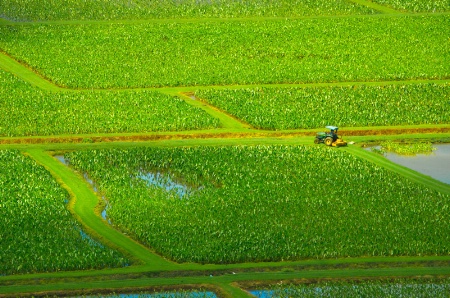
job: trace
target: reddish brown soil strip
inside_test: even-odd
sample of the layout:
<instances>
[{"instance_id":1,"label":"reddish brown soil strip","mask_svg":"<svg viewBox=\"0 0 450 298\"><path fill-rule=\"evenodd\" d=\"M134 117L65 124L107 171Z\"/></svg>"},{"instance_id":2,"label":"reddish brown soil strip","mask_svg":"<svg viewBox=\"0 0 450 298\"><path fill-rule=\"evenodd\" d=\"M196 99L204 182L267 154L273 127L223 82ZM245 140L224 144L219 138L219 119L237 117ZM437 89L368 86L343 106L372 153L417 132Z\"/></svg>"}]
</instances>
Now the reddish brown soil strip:
<instances>
[{"instance_id":1,"label":"reddish brown soil strip","mask_svg":"<svg viewBox=\"0 0 450 298\"><path fill-rule=\"evenodd\" d=\"M285 137L314 136L317 131L294 131L286 132L264 131L254 132L230 133L223 132L213 133L215 132L191 134L187 133L160 135L142 135L138 134L134 135L89 136L45 137L31 137L9 138L4 138L0 139L0 144L35 144L58 143L88 143L111 142L155 141L170 140L196 139L239 138L252 138L275 137ZM344 138L348 136L372 136L391 135L414 134L439 133L450 133L450 125L449 127L429 128L392 128L368 130L342 130L340 133Z\"/></svg>"}]
</instances>

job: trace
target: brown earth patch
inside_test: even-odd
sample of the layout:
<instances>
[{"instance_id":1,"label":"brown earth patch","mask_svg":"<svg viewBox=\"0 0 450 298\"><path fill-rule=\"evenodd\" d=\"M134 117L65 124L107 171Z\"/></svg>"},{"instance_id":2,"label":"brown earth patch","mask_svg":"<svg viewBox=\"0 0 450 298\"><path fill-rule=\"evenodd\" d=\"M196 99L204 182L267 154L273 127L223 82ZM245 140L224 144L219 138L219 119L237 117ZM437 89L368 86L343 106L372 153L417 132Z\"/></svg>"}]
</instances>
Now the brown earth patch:
<instances>
[{"instance_id":1,"label":"brown earth patch","mask_svg":"<svg viewBox=\"0 0 450 298\"><path fill-rule=\"evenodd\" d=\"M169 134L147 135L143 134L129 135L120 135L88 136L82 137L78 136L56 137L26 137L0 138L0 144L37 144L60 143L89 143L112 142L154 141L171 140L196 139L239 138L285 137L314 136L318 130L292 131L285 132L281 131L262 131L235 133L220 132L218 133L213 132L207 133L189 133ZM340 131L340 135L345 136L374 136L391 135L414 134L441 133L450 133L450 126L448 127L424 128L390 128L362 130L352 129L345 130Z\"/></svg>"}]
</instances>

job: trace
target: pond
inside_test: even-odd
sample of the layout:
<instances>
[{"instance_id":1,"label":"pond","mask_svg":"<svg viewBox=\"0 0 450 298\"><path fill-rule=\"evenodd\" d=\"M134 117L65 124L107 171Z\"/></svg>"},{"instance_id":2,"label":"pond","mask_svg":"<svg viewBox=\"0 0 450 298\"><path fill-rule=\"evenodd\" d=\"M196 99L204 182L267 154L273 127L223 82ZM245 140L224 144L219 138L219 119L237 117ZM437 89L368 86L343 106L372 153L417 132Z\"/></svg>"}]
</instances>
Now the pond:
<instances>
[{"instance_id":1,"label":"pond","mask_svg":"<svg viewBox=\"0 0 450 298\"><path fill-rule=\"evenodd\" d=\"M419 154L412 156L408 156L400 155L393 153L384 153L385 157L391 161L400 165L404 166L440 181L445 183L450 184L450 144L436 144L432 146L437 149L429 154Z\"/></svg>"},{"instance_id":2,"label":"pond","mask_svg":"<svg viewBox=\"0 0 450 298\"><path fill-rule=\"evenodd\" d=\"M164 189L165 191L174 193L180 198L188 198L192 194L204 188L203 186L196 187L191 187L178 182L172 179L168 174L164 174L159 172L145 172L141 171L137 176L137 178L144 180L148 186L155 186Z\"/></svg>"},{"instance_id":3,"label":"pond","mask_svg":"<svg viewBox=\"0 0 450 298\"><path fill-rule=\"evenodd\" d=\"M147 185L151 185L159 187L164 189L169 192L172 191L174 192L181 198L188 195L190 191L189 187L180 183L178 183L171 179L168 175L164 175L159 172L154 173L152 172L141 172L137 177L147 182Z\"/></svg>"}]
</instances>

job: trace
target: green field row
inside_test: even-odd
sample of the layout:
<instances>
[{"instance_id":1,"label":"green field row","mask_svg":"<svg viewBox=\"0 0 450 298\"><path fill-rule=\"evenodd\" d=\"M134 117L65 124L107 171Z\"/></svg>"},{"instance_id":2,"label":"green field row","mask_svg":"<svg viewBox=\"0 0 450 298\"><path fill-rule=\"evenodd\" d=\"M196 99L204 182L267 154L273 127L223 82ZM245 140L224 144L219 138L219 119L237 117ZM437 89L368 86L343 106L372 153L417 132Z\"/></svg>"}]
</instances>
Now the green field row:
<instances>
[{"instance_id":1,"label":"green field row","mask_svg":"<svg viewBox=\"0 0 450 298\"><path fill-rule=\"evenodd\" d=\"M294 1L284 0L273 1L261 0L248 0L244 1L236 0L182 0L172 1L164 0L150 1L136 0L132 1L126 0L107 1L101 0L82 1L72 0L61 0L57 1L45 0L27 0L26 6L22 0L3 0L0 9L0 16L16 21L63 20L113 20L178 18L213 18L218 17L222 18L239 17L289 17L319 15L327 15L373 14L375 11L363 5L346 0L298 0Z\"/></svg>"},{"instance_id":2,"label":"green field row","mask_svg":"<svg viewBox=\"0 0 450 298\"><path fill-rule=\"evenodd\" d=\"M446 12L450 11L450 2L447 0L369 0L369 1L381 4L390 7L392 7L398 10L412 12Z\"/></svg>"},{"instance_id":3,"label":"green field row","mask_svg":"<svg viewBox=\"0 0 450 298\"><path fill-rule=\"evenodd\" d=\"M44 272L55 271L118 267L128 265L129 261L116 251L112 250L93 239L84 232L79 224L68 210L69 195L44 168L31 159L16 151L1 150L0 155L0 215L1 219L0 224L0 276L21 273Z\"/></svg>"},{"instance_id":4,"label":"green field row","mask_svg":"<svg viewBox=\"0 0 450 298\"><path fill-rule=\"evenodd\" d=\"M219 120L212 117L202 110L188 104L181 99L153 91L108 91L98 92L94 91L78 92L56 92L42 91L20 80L12 74L0 70L0 112L2 116L0 120L0 136L42 136L68 134L109 133L166 131L181 131L199 129L216 128L220 126Z\"/></svg>"},{"instance_id":5,"label":"green field row","mask_svg":"<svg viewBox=\"0 0 450 298\"><path fill-rule=\"evenodd\" d=\"M74 88L100 88L242 84L369 81L420 79L444 79L450 77L450 54L448 47L449 16L444 15L428 16L305 19L262 21L153 23L129 24L40 25L28 25L0 26L0 48L18 60L25 63L58 85Z\"/></svg>"},{"instance_id":6,"label":"green field row","mask_svg":"<svg viewBox=\"0 0 450 298\"><path fill-rule=\"evenodd\" d=\"M184 147L168 149L156 148L144 148L76 151L65 155L74 169L88 174L108 201L108 218L114 226L163 255L178 262L229 263L373 256L405 256L448 255L450 236L448 211L450 200L449 196L413 182L399 175L349 154L345 150L318 146L234 146L230 147Z\"/></svg>"},{"instance_id":7,"label":"green field row","mask_svg":"<svg viewBox=\"0 0 450 298\"><path fill-rule=\"evenodd\" d=\"M244 121L257 128L282 130L287 129L321 128L334 123L344 127L382 126L401 125L434 124L450 124L450 111L449 107L450 89L450 84L412 84L410 85L362 86L307 88L281 87L259 87L243 89L203 89L195 92L195 96Z\"/></svg>"},{"instance_id":8,"label":"green field row","mask_svg":"<svg viewBox=\"0 0 450 298\"><path fill-rule=\"evenodd\" d=\"M403 297L417 298L423 297L446 298L450 293L450 280L445 278L444 279L426 278L419 278L417 279L402 279L380 280L369 281L365 280L359 281L322 281L306 284L284 284L282 283L275 285L264 291L252 291L250 292L258 298L267 297L270 291L270 298L299 297L305 298L314 297Z\"/></svg>"}]
</instances>

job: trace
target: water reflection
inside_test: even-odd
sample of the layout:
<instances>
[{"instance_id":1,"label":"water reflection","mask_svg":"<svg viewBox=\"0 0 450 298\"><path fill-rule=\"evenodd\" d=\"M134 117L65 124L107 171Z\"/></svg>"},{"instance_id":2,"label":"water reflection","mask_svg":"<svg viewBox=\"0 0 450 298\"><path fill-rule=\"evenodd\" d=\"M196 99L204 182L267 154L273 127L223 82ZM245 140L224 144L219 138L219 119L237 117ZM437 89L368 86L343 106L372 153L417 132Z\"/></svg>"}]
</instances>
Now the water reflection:
<instances>
[{"instance_id":1,"label":"water reflection","mask_svg":"<svg viewBox=\"0 0 450 298\"><path fill-rule=\"evenodd\" d=\"M192 189L186 185L184 185L173 180L167 175L165 175L159 172L154 173L152 172L142 172L136 177L143 180L149 185L147 186L156 186L164 189L169 192L174 192L178 197L183 198L188 196L196 190L200 190L204 187L200 187L196 189Z\"/></svg>"},{"instance_id":2,"label":"water reflection","mask_svg":"<svg viewBox=\"0 0 450 298\"><path fill-rule=\"evenodd\" d=\"M393 162L429 176L435 179L445 183L450 184L450 144L442 144L433 146L437 149L430 154L418 154L414 156L406 156L400 155L393 153L385 153L386 158Z\"/></svg>"}]
</instances>

